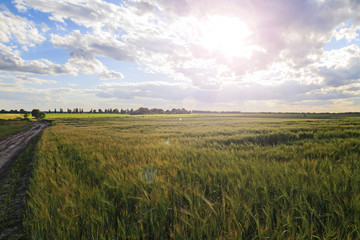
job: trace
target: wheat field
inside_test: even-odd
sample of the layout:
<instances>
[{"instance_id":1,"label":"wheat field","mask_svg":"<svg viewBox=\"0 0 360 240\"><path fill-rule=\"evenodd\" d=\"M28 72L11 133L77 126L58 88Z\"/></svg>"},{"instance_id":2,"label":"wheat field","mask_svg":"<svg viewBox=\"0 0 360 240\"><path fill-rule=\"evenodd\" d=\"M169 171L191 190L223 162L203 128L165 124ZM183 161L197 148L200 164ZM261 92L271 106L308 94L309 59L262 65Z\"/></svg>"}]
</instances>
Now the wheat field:
<instances>
[{"instance_id":1,"label":"wheat field","mask_svg":"<svg viewBox=\"0 0 360 240\"><path fill-rule=\"evenodd\" d=\"M24 223L28 235L33 239L266 239L360 239L360 118L356 116L336 115L191 115L174 116L124 116L109 118L56 118L52 126L43 132L35 153L34 169Z\"/></svg>"}]
</instances>

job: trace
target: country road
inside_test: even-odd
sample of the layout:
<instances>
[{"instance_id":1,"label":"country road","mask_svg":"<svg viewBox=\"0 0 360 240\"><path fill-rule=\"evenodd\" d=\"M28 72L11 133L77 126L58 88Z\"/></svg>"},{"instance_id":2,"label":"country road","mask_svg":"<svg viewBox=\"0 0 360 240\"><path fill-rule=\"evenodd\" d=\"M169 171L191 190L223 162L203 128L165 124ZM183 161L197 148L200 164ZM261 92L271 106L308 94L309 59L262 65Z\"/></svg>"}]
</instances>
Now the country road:
<instances>
[{"instance_id":1,"label":"country road","mask_svg":"<svg viewBox=\"0 0 360 240\"><path fill-rule=\"evenodd\" d=\"M25 149L33 138L38 135L41 131L50 126L50 123L45 121L38 121L33 123L32 127L24 131L5 138L0 141L0 176L10 164L11 165L12 161L16 159L20 152Z\"/></svg>"}]
</instances>

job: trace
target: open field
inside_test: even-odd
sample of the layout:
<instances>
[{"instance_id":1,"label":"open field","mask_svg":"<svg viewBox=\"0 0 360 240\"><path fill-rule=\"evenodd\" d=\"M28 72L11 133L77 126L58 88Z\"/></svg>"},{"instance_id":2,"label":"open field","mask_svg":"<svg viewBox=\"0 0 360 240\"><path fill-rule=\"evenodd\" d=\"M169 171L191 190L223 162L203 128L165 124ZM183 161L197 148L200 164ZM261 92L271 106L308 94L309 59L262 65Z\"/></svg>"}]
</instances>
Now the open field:
<instances>
[{"instance_id":1,"label":"open field","mask_svg":"<svg viewBox=\"0 0 360 240\"><path fill-rule=\"evenodd\" d=\"M360 118L356 116L325 115L321 116L298 116L192 115L186 115L180 117L168 116L101 118L57 118L53 126L44 131L36 149L33 176L30 187L30 194L24 222L26 232L34 239L164 239L168 238L185 239L285 239L324 239L360 239Z\"/></svg>"},{"instance_id":2,"label":"open field","mask_svg":"<svg viewBox=\"0 0 360 240\"><path fill-rule=\"evenodd\" d=\"M0 119L5 120L10 120L19 119L23 119L23 117L24 119L23 114L14 114L10 113L12 114L0 114Z\"/></svg>"}]
</instances>

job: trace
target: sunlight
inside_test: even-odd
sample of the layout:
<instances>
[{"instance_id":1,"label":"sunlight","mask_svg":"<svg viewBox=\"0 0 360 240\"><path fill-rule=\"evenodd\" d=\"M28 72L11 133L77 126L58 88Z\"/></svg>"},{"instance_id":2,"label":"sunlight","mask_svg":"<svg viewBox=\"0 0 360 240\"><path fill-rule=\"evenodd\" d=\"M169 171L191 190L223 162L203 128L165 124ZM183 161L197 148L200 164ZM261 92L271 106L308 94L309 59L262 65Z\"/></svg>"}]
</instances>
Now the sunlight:
<instances>
[{"instance_id":1,"label":"sunlight","mask_svg":"<svg viewBox=\"0 0 360 240\"><path fill-rule=\"evenodd\" d=\"M252 33L249 29L246 24L239 19L234 17L222 16L212 16L205 22L204 26L203 35L201 41L204 47L211 51L215 52L219 52L225 56L230 58L235 56L239 57L250 58L252 53L252 47L248 48L246 45L246 42Z\"/></svg>"}]
</instances>

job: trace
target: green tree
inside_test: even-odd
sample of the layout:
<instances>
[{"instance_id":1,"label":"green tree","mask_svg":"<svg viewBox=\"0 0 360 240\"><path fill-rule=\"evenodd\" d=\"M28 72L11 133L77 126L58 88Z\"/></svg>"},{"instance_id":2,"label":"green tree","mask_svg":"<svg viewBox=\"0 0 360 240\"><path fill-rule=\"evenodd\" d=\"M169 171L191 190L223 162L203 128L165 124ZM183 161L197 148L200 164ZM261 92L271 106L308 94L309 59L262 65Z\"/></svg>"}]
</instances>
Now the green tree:
<instances>
[{"instance_id":1,"label":"green tree","mask_svg":"<svg viewBox=\"0 0 360 240\"><path fill-rule=\"evenodd\" d=\"M33 109L31 113L31 115L37 119L44 119L46 115L46 114L38 109Z\"/></svg>"},{"instance_id":2,"label":"green tree","mask_svg":"<svg viewBox=\"0 0 360 240\"><path fill-rule=\"evenodd\" d=\"M32 116L36 118L38 118L39 114L41 111L38 109L33 109L31 113Z\"/></svg>"}]
</instances>

